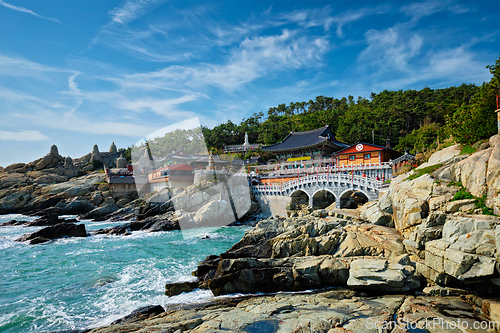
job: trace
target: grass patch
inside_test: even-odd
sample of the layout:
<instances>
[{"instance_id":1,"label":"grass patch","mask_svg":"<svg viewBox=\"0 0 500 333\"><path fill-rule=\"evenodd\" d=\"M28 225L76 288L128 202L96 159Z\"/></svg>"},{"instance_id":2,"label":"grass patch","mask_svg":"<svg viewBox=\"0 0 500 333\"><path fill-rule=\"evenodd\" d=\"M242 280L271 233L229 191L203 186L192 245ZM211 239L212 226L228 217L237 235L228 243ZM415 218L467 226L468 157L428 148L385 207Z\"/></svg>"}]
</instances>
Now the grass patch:
<instances>
[{"instance_id":1,"label":"grass patch","mask_svg":"<svg viewBox=\"0 0 500 333\"><path fill-rule=\"evenodd\" d=\"M482 214L485 215L495 215L494 212L494 210L486 206L485 202L486 200L486 195L481 196L483 197L477 198L476 204L476 208L478 208L482 210Z\"/></svg>"},{"instance_id":2,"label":"grass patch","mask_svg":"<svg viewBox=\"0 0 500 333\"><path fill-rule=\"evenodd\" d=\"M461 153L461 155L468 154L473 154L477 149L470 145L464 145L462 148L460 155Z\"/></svg>"},{"instance_id":3,"label":"grass patch","mask_svg":"<svg viewBox=\"0 0 500 333\"><path fill-rule=\"evenodd\" d=\"M444 165L442 164L437 164L435 165L434 165L419 169L416 169L414 174L409 176L407 179L408 180L412 180L418 178L423 175L425 174L432 173Z\"/></svg>"},{"instance_id":4,"label":"grass patch","mask_svg":"<svg viewBox=\"0 0 500 333\"><path fill-rule=\"evenodd\" d=\"M481 209L481 213L484 215L495 215L494 210L486 206L486 194L481 197L475 197L464 188L460 182L460 188L458 192L456 193L451 201L466 199L476 199L475 203L476 209Z\"/></svg>"},{"instance_id":5,"label":"grass patch","mask_svg":"<svg viewBox=\"0 0 500 333\"><path fill-rule=\"evenodd\" d=\"M470 193L462 186L461 186L459 190L453 197L452 201L458 200L469 199L474 199L475 197Z\"/></svg>"}]
</instances>

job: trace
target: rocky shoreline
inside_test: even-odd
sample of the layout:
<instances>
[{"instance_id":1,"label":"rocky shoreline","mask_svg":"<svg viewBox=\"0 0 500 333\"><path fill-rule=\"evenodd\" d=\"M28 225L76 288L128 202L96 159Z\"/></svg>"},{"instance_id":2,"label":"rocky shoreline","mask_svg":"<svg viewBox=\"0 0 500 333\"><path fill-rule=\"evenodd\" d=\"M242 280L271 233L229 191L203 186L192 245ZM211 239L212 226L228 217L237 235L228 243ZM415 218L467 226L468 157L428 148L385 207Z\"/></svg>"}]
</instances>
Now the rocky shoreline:
<instances>
[{"instance_id":1,"label":"rocky shoreline","mask_svg":"<svg viewBox=\"0 0 500 333\"><path fill-rule=\"evenodd\" d=\"M479 332L470 328L476 322L500 322L500 218L489 214L500 212L500 136L494 136L476 152L470 155L462 155L458 145L446 148L432 155L427 163L417 169L393 179L387 191L379 196L379 200L370 202L356 210L306 209L290 212L289 217L273 217L262 219L225 253L208 255L193 273L193 281L165 285L166 296L172 296L198 288L210 290L214 296L263 293L269 294L215 300L204 304L181 305L165 309L155 306L137 310L129 316L110 325L85 332L338 332ZM95 234L127 235L136 230L159 231L180 229L178 215L185 216L194 227L200 221L217 219L217 198L203 191L204 184L174 191L162 190L146 200L114 197L112 191L106 192L101 183L102 174L94 173L51 185L10 183L16 168L1 172L0 207L4 211L28 212L44 216L26 225L47 226L37 232L23 236L18 240L39 243L51 240L48 230L58 237L74 236L85 237L88 233L73 221L58 218L63 213L79 211L79 219L131 220L120 226L94 231ZM400 326L381 328L369 324L399 321L421 325L432 319L451 324L464 319L468 329L427 328L419 331ZM187 203L203 209L203 214L180 211L174 214L174 206L181 207ZM253 204L246 207L249 216L259 211ZM499 331L497 326L486 328L485 332ZM3 225L15 225L23 222L10 221ZM27 192L29 199L20 200Z\"/></svg>"}]
</instances>

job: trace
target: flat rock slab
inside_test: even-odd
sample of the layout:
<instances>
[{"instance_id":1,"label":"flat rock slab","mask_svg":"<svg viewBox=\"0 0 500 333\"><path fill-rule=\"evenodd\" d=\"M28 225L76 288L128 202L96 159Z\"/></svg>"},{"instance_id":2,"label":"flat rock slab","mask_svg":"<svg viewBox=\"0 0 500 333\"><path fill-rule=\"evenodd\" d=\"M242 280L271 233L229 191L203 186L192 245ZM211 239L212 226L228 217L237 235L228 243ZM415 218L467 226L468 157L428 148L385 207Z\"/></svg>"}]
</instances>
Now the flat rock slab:
<instances>
[{"instance_id":1,"label":"flat rock slab","mask_svg":"<svg viewBox=\"0 0 500 333\"><path fill-rule=\"evenodd\" d=\"M342 289L303 294L280 294L239 299L223 304L216 302L210 304L193 305L174 311L167 309L165 313L140 321L120 323L91 330L92 333L127 332L191 332L195 333L218 332L279 333L302 332L329 332L333 329L346 329L339 332L378 332L377 329L368 329L366 319L371 318L378 321L389 321L404 301L404 296L388 296L373 298L359 298L355 292Z\"/></svg>"},{"instance_id":2,"label":"flat rock slab","mask_svg":"<svg viewBox=\"0 0 500 333\"><path fill-rule=\"evenodd\" d=\"M398 295L374 297L361 297L355 292L343 289L337 289L310 293L280 294L265 296L244 297L221 300L200 304L168 307L165 312L132 322L123 322L90 330L92 333L131 332L187 332L198 333L221 332L272 333L308 332L323 333L345 333L349 332L364 333L392 332L399 333L432 332L496 332L488 329L470 329L476 323L488 322L488 318L474 310L476 309L460 297L420 297ZM454 324L468 325L469 329L462 330L450 328ZM427 319L427 330L412 329L411 325L425 325Z\"/></svg>"}]
</instances>

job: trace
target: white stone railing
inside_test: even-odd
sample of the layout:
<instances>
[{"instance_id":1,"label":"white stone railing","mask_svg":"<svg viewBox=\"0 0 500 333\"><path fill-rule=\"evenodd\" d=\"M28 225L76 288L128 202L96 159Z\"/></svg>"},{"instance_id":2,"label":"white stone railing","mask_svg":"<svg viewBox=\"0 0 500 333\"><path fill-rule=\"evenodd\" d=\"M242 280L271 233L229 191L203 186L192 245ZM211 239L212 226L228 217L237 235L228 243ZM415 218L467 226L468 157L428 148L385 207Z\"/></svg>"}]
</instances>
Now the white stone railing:
<instances>
[{"instance_id":1,"label":"white stone railing","mask_svg":"<svg viewBox=\"0 0 500 333\"><path fill-rule=\"evenodd\" d=\"M267 191L274 192L284 192L295 187L295 186L313 183L328 182L337 182L346 184L350 184L358 186L363 186L377 191L383 184L383 182L377 180L355 175L335 174L319 174L317 175L310 175L299 177L297 179L286 182L282 184L275 184L251 185L253 190L259 192Z\"/></svg>"}]
</instances>

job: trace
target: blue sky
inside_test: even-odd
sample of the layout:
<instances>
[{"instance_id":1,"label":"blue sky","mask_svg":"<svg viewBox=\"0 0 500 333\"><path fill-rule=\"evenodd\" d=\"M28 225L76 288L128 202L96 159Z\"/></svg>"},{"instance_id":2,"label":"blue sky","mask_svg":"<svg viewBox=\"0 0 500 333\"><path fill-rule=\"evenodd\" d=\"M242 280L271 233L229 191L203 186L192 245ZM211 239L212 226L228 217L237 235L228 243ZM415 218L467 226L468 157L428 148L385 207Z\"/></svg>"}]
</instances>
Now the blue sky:
<instances>
[{"instance_id":1,"label":"blue sky","mask_svg":"<svg viewBox=\"0 0 500 333\"><path fill-rule=\"evenodd\" d=\"M0 166L6 166L15 162L28 162L46 154L52 144L56 143L62 156L79 157L89 152L94 144L107 151L113 140L120 147L127 147L157 129L197 116L203 124L210 127L230 119L234 122L279 104L314 99L318 94L340 98L347 95L369 97L370 93L385 90L440 88L467 83L479 84L490 79L486 65L495 63L500 51L499 1L380 1L193 1L127 0L123 1L33 0L0 0Z\"/></svg>"}]
</instances>

